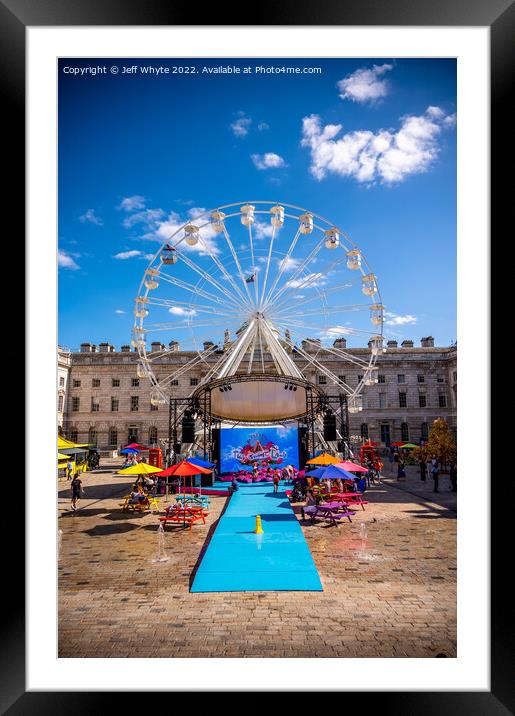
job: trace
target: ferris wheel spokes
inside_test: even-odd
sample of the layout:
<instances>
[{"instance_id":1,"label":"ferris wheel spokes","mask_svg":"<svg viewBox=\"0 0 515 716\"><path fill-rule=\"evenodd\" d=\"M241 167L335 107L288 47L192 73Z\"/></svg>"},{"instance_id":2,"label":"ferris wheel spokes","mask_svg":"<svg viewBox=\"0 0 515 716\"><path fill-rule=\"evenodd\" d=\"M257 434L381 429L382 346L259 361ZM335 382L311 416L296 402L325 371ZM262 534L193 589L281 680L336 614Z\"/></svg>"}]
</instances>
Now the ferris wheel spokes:
<instances>
[{"instance_id":1,"label":"ferris wheel spokes","mask_svg":"<svg viewBox=\"0 0 515 716\"><path fill-rule=\"evenodd\" d=\"M240 288L234 280L234 279L222 263L211 250L208 244L200 237L199 241L206 251L210 256L213 261L220 270L226 279L232 286L235 291L239 296L244 303L246 300L244 295Z\"/></svg>"},{"instance_id":2,"label":"ferris wheel spokes","mask_svg":"<svg viewBox=\"0 0 515 716\"><path fill-rule=\"evenodd\" d=\"M216 288L224 295L228 301L236 306L238 306L236 299L232 295L232 294L206 271L201 268L182 253L179 254L179 258L194 271Z\"/></svg>"},{"instance_id":3,"label":"ferris wheel spokes","mask_svg":"<svg viewBox=\"0 0 515 716\"><path fill-rule=\"evenodd\" d=\"M264 309L269 305L270 298L274 291L282 275L286 269L294 249L298 241L301 234L300 224L284 258L280 263L279 270L274 280L273 284L268 293L262 307Z\"/></svg>"},{"instance_id":4,"label":"ferris wheel spokes","mask_svg":"<svg viewBox=\"0 0 515 716\"><path fill-rule=\"evenodd\" d=\"M249 305L252 305L252 300L246 279L243 273L237 254L234 249L232 242L228 233L224 222L222 225L224 235L236 265L239 275L247 294L248 298Z\"/></svg>"}]
</instances>

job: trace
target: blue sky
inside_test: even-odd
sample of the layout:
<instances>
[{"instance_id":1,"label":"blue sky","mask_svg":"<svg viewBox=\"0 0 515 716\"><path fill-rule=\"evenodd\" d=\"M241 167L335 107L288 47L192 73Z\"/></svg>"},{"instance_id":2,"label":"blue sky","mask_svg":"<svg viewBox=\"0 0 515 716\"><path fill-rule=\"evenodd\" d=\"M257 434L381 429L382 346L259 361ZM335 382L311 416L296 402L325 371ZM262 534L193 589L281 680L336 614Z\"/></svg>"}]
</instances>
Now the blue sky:
<instances>
[{"instance_id":1,"label":"blue sky","mask_svg":"<svg viewBox=\"0 0 515 716\"><path fill-rule=\"evenodd\" d=\"M135 296L149 261L169 233L202 210L234 202L264 199L302 206L333 221L360 247L377 277L385 310L384 336L400 340L433 334L437 345L448 345L456 336L456 62L448 59L407 59L281 60L60 60L59 75L59 343L75 349L84 341L108 341L117 346L130 341ZM333 340L340 326L363 328L364 334L349 336L349 346L366 344L363 316L326 315L324 326L310 318L305 334ZM246 276L256 267L262 284L270 231L261 224L262 236L256 240L254 265L235 228L235 246L242 247L242 266ZM202 67L230 66L241 67L321 67L322 73L205 74ZM319 281L321 287L355 281L337 304L365 302L353 273L341 266ZM197 341L223 339L223 318L209 327L199 321L199 311L176 308L175 320L189 315ZM196 74L141 75L140 66L195 66ZM276 240L276 269L293 236L287 221ZM187 255L214 276L222 277L208 255L198 248ZM173 286L161 284L156 294L183 305L190 299ZM324 275L329 259L320 255L300 276ZM164 342L176 337L186 344L181 322L158 335ZM308 244L303 245L282 278L287 282L307 253ZM85 68L106 65L107 74L68 73L63 68ZM122 69L137 64L137 73L125 74ZM185 266L175 274L189 281ZM171 318L164 310L155 321ZM235 273L220 250L219 258ZM114 76L109 70L114 64L120 71Z\"/></svg>"}]
</instances>

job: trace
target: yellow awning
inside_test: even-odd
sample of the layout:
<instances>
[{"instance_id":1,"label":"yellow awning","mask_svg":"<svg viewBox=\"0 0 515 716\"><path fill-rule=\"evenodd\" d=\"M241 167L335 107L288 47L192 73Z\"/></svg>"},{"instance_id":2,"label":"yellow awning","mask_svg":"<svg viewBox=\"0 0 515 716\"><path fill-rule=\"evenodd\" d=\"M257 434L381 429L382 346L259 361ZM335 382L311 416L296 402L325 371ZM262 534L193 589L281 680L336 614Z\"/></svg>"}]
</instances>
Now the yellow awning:
<instances>
[{"instance_id":1,"label":"yellow awning","mask_svg":"<svg viewBox=\"0 0 515 716\"><path fill-rule=\"evenodd\" d=\"M164 468L158 468L143 462L141 462L121 470L119 470L117 474L132 474L136 475L141 474L151 474L157 472L162 472Z\"/></svg>"},{"instance_id":2,"label":"yellow awning","mask_svg":"<svg viewBox=\"0 0 515 716\"><path fill-rule=\"evenodd\" d=\"M84 448L88 447L88 444L77 444L65 439L58 435L58 440L57 444L58 450L63 449L80 448Z\"/></svg>"},{"instance_id":3,"label":"yellow awning","mask_svg":"<svg viewBox=\"0 0 515 716\"><path fill-rule=\"evenodd\" d=\"M66 461L70 460L70 458L71 456L59 453L58 453L57 457L58 461L61 461L66 460Z\"/></svg>"}]
</instances>

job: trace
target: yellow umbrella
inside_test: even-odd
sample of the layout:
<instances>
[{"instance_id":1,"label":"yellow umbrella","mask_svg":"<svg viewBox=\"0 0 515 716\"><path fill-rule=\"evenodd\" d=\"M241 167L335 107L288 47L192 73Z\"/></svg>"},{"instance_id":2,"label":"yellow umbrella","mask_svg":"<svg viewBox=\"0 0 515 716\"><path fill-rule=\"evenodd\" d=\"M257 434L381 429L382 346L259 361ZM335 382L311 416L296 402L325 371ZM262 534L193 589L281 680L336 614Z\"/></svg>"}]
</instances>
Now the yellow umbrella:
<instances>
[{"instance_id":1,"label":"yellow umbrella","mask_svg":"<svg viewBox=\"0 0 515 716\"><path fill-rule=\"evenodd\" d=\"M163 468L158 468L143 462L141 462L118 471L118 474L130 474L128 475L150 474L163 471Z\"/></svg>"},{"instance_id":2,"label":"yellow umbrella","mask_svg":"<svg viewBox=\"0 0 515 716\"><path fill-rule=\"evenodd\" d=\"M71 456L58 453L57 457L58 461L69 460Z\"/></svg>"},{"instance_id":3,"label":"yellow umbrella","mask_svg":"<svg viewBox=\"0 0 515 716\"><path fill-rule=\"evenodd\" d=\"M60 436L58 436L57 446L59 450L62 449L81 448L88 447L88 444L78 444L65 439Z\"/></svg>"},{"instance_id":4,"label":"yellow umbrella","mask_svg":"<svg viewBox=\"0 0 515 716\"><path fill-rule=\"evenodd\" d=\"M327 453L323 453L323 454L311 459L306 462L306 464L321 465L328 465L335 464L341 462L340 458L332 456Z\"/></svg>"}]
</instances>

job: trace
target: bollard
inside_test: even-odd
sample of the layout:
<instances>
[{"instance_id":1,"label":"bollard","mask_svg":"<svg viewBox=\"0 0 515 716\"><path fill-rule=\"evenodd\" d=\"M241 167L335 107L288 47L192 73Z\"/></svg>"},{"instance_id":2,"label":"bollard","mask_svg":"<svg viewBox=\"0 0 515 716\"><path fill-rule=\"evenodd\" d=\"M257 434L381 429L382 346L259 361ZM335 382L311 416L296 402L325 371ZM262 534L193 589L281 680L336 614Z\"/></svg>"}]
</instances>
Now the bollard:
<instances>
[{"instance_id":1,"label":"bollard","mask_svg":"<svg viewBox=\"0 0 515 716\"><path fill-rule=\"evenodd\" d=\"M261 519L260 515L257 515L256 518L256 522L255 533L258 534L263 534L262 524L261 523Z\"/></svg>"}]
</instances>

